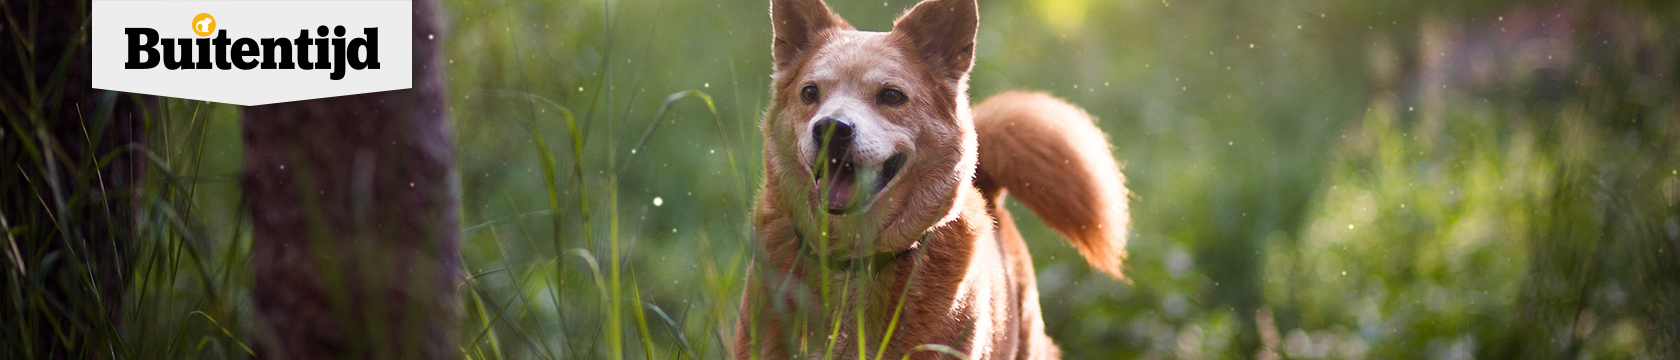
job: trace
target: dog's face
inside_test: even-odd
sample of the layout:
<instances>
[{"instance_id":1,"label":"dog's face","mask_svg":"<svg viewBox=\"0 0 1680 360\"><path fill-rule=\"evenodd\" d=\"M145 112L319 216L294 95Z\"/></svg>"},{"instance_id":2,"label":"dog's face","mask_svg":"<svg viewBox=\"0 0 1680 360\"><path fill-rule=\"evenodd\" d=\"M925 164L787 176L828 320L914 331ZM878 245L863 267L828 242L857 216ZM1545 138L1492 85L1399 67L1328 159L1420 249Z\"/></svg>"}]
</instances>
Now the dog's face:
<instances>
[{"instance_id":1,"label":"dog's face","mask_svg":"<svg viewBox=\"0 0 1680 360\"><path fill-rule=\"evenodd\" d=\"M819 0L771 0L775 66L773 104L763 125L769 180L780 193L780 205L791 212L808 247L844 258L902 249L911 245L929 228L954 218L958 191L968 186L975 164L975 138L966 92L978 15L974 0L926 0L896 21L892 32L858 32L833 13ZM828 237L825 249L819 236Z\"/></svg>"}]
</instances>

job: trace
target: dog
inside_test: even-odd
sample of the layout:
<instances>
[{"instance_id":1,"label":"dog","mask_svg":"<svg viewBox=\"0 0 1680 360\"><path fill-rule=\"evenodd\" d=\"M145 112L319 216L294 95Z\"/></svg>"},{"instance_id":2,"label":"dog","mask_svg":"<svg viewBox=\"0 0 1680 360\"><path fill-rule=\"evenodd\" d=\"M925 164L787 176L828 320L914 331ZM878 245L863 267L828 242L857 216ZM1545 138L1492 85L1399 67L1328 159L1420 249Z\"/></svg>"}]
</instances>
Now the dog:
<instances>
[{"instance_id":1,"label":"dog","mask_svg":"<svg viewBox=\"0 0 1680 360\"><path fill-rule=\"evenodd\" d=\"M890 32L857 31L819 0L771 0L773 75L773 101L762 122L764 179L751 216L760 250L750 267L735 328L734 358L938 358L960 354L973 359L1047 359L1060 357L1060 351L1044 332L1031 258L1003 199L1011 194L1069 241L1096 270L1121 280L1129 222L1124 181L1105 137L1084 110L1042 93L1005 92L970 108L967 91L979 14L975 0L924 0L896 20Z\"/></svg>"}]
</instances>

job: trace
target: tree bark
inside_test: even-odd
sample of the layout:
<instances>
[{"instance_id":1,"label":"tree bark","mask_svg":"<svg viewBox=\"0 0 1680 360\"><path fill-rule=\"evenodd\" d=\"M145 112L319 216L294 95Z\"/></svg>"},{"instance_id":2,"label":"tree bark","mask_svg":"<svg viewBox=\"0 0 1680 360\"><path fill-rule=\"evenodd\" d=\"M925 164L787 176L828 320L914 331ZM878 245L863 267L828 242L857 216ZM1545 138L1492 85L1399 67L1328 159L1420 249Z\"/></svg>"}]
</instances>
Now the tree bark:
<instances>
[{"instance_id":1,"label":"tree bark","mask_svg":"<svg viewBox=\"0 0 1680 360\"><path fill-rule=\"evenodd\" d=\"M458 182L453 169L453 140L446 110L444 80L439 63L442 37L437 0L418 0L414 3L414 85L411 89L244 108L243 132L246 163L243 184L255 227L251 253L254 270L253 301L266 326L258 331L260 356L274 359L381 358L444 359L460 357L456 339L460 309L456 287L461 278L458 250Z\"/></svg>"}]
</instances>

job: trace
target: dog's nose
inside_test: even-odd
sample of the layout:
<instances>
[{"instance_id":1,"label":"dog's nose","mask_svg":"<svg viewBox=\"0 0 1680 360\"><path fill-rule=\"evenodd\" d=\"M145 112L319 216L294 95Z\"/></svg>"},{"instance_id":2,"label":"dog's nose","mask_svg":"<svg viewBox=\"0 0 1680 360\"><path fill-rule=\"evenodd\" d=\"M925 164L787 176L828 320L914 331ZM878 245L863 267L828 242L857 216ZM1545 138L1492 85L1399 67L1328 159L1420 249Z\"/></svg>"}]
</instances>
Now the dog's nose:
<instances>
[{"instance_id":1,"label":"dog's nose","mask_svg":"<svg viewBox=\"0 0 1680 360\"><path fill-rule=\"evenodd\" d=\"M845 149L853 141L854 125L850 120L842 116L825 116L817 121L813 126L812 137L817 144L826 144L826 148L832 153L836 153Z\"/></svg>"}]
</instances>

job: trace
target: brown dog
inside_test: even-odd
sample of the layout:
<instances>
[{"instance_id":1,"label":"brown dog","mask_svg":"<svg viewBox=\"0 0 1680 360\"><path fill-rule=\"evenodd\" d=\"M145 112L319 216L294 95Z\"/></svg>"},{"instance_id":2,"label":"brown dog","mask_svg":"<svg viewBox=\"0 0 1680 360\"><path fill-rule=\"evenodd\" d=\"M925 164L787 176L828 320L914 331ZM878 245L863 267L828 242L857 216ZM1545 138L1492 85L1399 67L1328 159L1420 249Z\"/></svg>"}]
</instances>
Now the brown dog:
<instances>
[{"instance_id":1,"label":"brown dog","mask_svg":"<svg viewBox=\"0 0 1680 360\"><path fill-rule=\"evenodd\" d=\"M973 61L978 12L975 0L927 0L898 19L890 33L857 31L819 0L772 0L774 78L772 106L762 124L766 178L755 208L755 235L764 245L743 299L734 348L735 358L936 358L959 353L974 359L1038 359L1058 357L1059 351L1043 331L1033 270L1027 249L1002 201L1006 189L1068 239L1096 269L1120 279L1128 221L1123 180L1103 135L1082 110L1041 93L1004 92L970 109L966 81Z\"/></svg>"}]
</instances>

